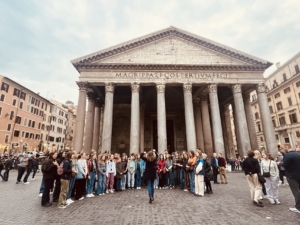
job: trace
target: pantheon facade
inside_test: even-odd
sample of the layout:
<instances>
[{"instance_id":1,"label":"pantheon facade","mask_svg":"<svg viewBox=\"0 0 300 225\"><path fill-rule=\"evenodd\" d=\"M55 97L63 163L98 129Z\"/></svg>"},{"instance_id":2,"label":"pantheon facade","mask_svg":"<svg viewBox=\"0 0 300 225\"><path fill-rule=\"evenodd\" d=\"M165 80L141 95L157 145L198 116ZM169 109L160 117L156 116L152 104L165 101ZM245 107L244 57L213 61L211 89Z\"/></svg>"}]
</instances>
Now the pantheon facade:
<instances>
[{"instance_id":1,"label":"pantheon facade","mask_svg":"<svg viewBox=\"0 0 300 225\"><path fill-rule=\"evenodd\" d=\"M258 149L256 131L250 101L250 91L257 90L261 116L267 150L273 153L277 151L275 136L268 105L265 83L263 73L272 64L267 61L172 26L165 29L140 37L70 61L80 74L77 84L79 88L79 92L76 127L74 142L74 150L88 152L92 149L102 152L135 153L152 149L156 149L160 152L167 150L171 152L176 151L200 149L211 157L213 152L220 152L229 157L235 157L229 111L232 107L234 117L235 133L237 140L238 155L244 156L249 149Z\"/></svg>"}]
</instances>

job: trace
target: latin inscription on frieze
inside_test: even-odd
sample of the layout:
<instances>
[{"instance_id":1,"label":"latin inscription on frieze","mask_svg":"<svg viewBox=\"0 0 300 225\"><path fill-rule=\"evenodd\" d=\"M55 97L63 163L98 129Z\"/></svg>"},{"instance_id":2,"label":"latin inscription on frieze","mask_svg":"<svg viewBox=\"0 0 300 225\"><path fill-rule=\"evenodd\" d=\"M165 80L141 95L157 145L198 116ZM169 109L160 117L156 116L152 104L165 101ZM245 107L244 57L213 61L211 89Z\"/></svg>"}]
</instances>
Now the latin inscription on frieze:
<instances>
[{"instance_id":1,"label":"latin inscription on frieze","mask_svg":"<svg viewBox=\"0 0 300 225\"><path fill-rule=\"evenodd\" d=\"M150 78L157 79L226 79L231 78L232 74L228 73L221 73L213 72L215 73L203 72L116 72L114 77L121 78L129 78L152 79Z\"/></svg>"}]
</instances>

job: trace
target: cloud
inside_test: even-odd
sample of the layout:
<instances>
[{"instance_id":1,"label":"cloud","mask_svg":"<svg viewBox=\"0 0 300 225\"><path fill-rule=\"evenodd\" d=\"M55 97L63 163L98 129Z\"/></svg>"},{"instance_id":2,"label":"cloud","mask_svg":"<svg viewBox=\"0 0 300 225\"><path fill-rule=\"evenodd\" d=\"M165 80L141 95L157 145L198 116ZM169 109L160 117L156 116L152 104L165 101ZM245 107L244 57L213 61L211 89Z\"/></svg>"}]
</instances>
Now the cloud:
<instances>
[{"instance_id":1,"label":"cloud","mask_svg":"<svg viewBox=\"0 0 300 225\"><path fill-rule=\"evenodd\" d=\"M160 0L144 1L138 0L126 1L108 0L92 1L70 0L31 0L25 1L12 0L8 1L0 1L0 53L0 73L13 79L45 97L50 97L62 102L69 100L77 103L78 89L75 83L79 75L71 64L70 60L134 38L172 25L177 27L268 60L275 63L279 61L283 63L299 52L300 40L300 24L299 18L300 2L296 0L275 1L240 1L234 0L224 1L210 0L212 1L196 0L190 1ZM275 65L266 71L266 76L274 69Z\"/></svg>"}]
</instances>

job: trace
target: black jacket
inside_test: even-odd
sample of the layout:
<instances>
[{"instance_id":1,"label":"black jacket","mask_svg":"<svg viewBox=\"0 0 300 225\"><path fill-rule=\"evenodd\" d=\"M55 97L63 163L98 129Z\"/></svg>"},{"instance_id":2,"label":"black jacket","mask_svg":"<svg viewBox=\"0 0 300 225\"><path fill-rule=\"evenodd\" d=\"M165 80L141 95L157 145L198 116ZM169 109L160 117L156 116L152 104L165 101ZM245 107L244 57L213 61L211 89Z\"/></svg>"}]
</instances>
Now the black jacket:
<instances>
[{"instance_id":1,"label":"black jacket","mask_svg":"<svg viewBox=\"0 0 300 225\"><path fill-rule=\"evenodd\" d=\"M72 166L70 161L66 159L66 160L63 161L64 165L63 163L63 174L61 175L61 179L68 180L70 180L72 175Z\"/></svg>"},{"instance_id":2,"label":"black jacket","mask_svg":"<svg viewBox=\"0 0 300 225\"><path fill-rule=\"evenodd\" d=\"M42 170L41 168L43 175L43 180L54 180L56 176L57 167L53 162L53 161L48 159L47 161L46 159L42 165Z\"/></svg>"},{"instance_id":3,"label":"black jacket","mask_svg":"<svg viewBox=\"0 0 300 225\"><path fill-rule=\"evenodd\" d=\"M216 163L216 159L217 160L219 159L217 158L212 157L211 160L211 165L213 168L217 168L218 167Z\"/></svg>"},{"instance_id":4,"label":"black jacket","mask_svg":"<svg viewBox=\"0 0 300 225\"><path fill-rule=\"evenodd\" d=\"M300 154L295 151L291 151L287 153L286 153L283 159L283 163L281 164L285 169L285 175L287 178L300 180Z\"/></svg>"},{"instance_id":5,"label":"black jacket","mask_svg":"<svg viewBox=\"0 0 300 225\"><path fill-rule=\"evenodd\" d=\"M10 159L8 159L5 163L5 169L7 170L11 170L12 169L13 161Z\"/></svg>"},{"instance_id":6,"label":"black jacket","mask_svg":"<svg viewBox=\"0 0 300 225\"><path fill-rule=\"evenodd\" d=\"M252 174L260 174L260 167L259 163L257 159L251 157L247 157L244 161L243 163L243 167L245 174L245 175Z\"/></svg>"},{"instance_id":7,"label":"black jacket","mask_svg":"<svg viewBox=\"0 0 300 225\"><path fill-rule=\"evenodd\" d=\"M144 160L146 165L146 166L143 176L145 180L149 180L154 181L156 178L157 164L157 160L158 156L156 152L155 151L156 157L157 158L153 161L152 162L147 160L147 159L144 155L144 153L141 153L140 158Z\"/></svg>"}]
</instances>

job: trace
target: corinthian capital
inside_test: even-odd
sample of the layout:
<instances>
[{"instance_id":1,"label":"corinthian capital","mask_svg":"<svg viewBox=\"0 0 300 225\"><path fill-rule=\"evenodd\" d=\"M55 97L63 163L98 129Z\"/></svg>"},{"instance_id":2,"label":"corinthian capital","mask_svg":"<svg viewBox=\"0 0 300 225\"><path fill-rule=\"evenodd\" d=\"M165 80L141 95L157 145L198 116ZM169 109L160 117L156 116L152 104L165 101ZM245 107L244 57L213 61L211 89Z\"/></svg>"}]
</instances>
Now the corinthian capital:
<instances>
[{"instance_id":1,"label":"corinthian capital","mask_svg":"<svg viewBox=\"0 0 300 225\"><path fill-rule=\"evenodd\" d=\"M192 84L188 83L184 83L183 85L183 89L184 93L191 93L192 91Z\"/></svg>"},{"instance_id":2,"label":"corinthian capital","mask_svg":"<svg viewBox=\"0 0 300 225\"><path fill-rule=\"evenodd\" d=\"M256 90L258 94L261 93L267 93L267 88L264 83L259 84L257 85L257 89Z\"/></svg>"},{"instance_id":3,"label":"corinthian capital","mask_svg":"<svg viewBox=\"0 0 300 225\"><path fill-rule=\"evenodd\" d=\"M209 84L208 87L209 93L217 93L217 84Z\"/></svg>"},{"instance_id":4,"label":"corinthian capital","mask_svg":"<svg viewBox=\"0 0 300 225\"><path fill-rule=\"evenodd\" d=\"M164 93L165 91L165 84L156 84L157 93Z\"/></svg>"},{"instance_id":5,"label":"corinthian capital","mask_svg":"<svg viewBox=\"0 0 300 225\"><path fill-rule=\"evenodd\" d=\"M87 82L76 82L78 86L80 91L88 92L89 86Z\"/></svg>"},{"instance_id":6,"label":"corinthian capital","mask_svg":"<svg viewBox=\"0 0 300 225\"><path fill-rule=\"evenodd\" d=\"M113 93L114 91L115 85L112 83L106 83L105 88L106 93L110 92Z\"/></svg>"},{"instance_id":7,"label":"corinthian capital","mask_svg":"<svg viewBox=\"0 0 300 225\"><path fill-rule=\"evenodd\" d=\"M241 93L241 85L240 84L236 84L231 86L233 94L237 93Z\"/></svg>"},{"instance_id":8,"label":"corinthian capital","mask_svg":"<svg viewBox=\"0 0 300 225\"><path fill-rule=\"evenodd\" d=\"M132 83L131 85L131 89L133 93L138 93L140 89L140 84L136 83Z\"/></svg>"}]
</instances>

